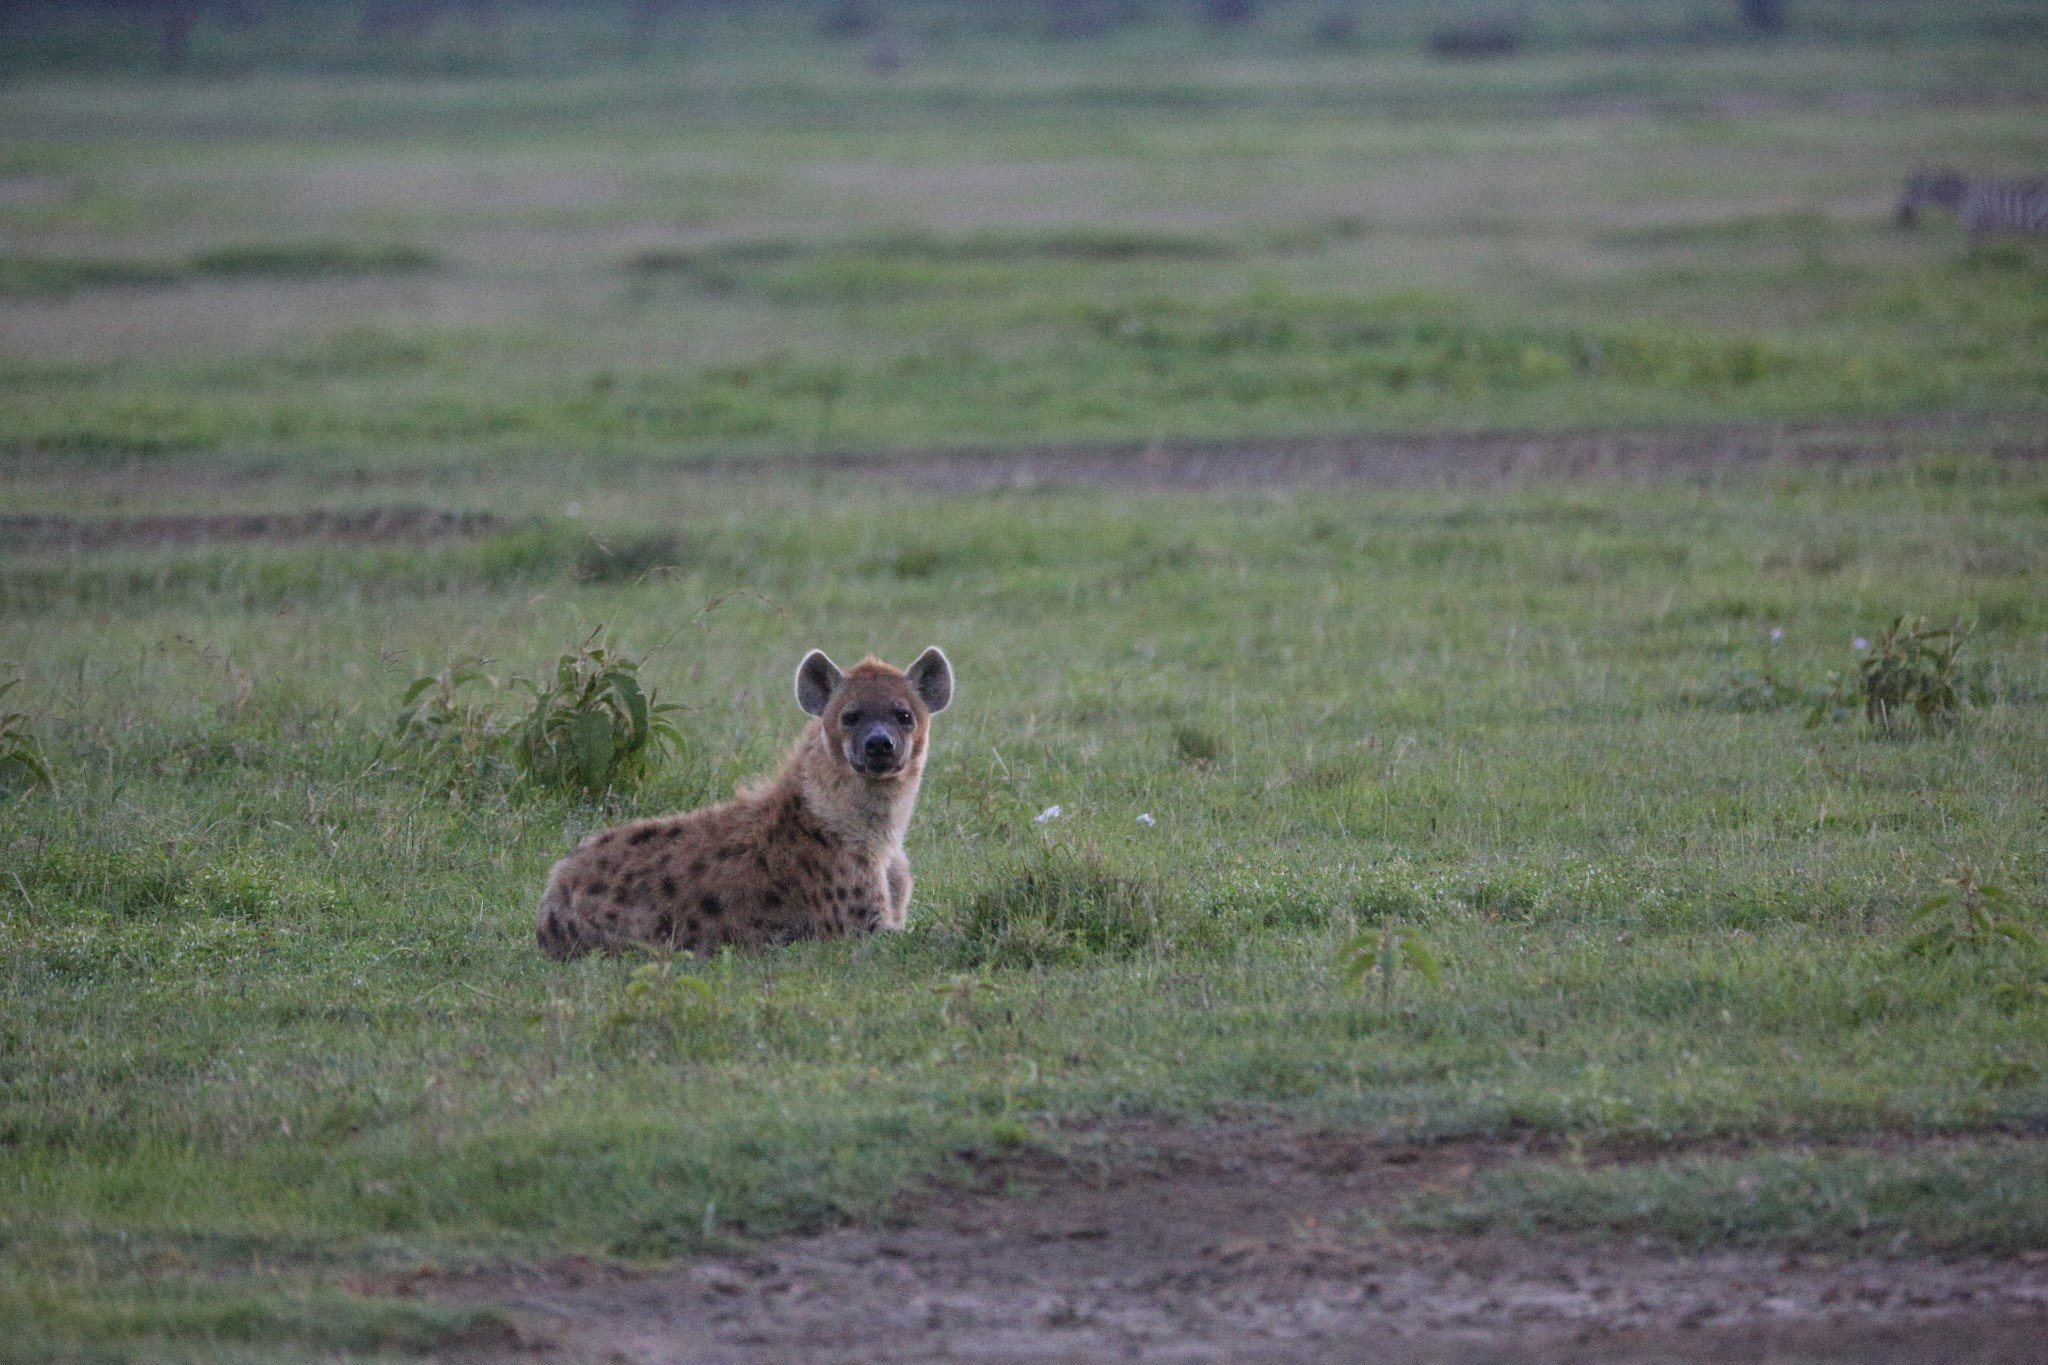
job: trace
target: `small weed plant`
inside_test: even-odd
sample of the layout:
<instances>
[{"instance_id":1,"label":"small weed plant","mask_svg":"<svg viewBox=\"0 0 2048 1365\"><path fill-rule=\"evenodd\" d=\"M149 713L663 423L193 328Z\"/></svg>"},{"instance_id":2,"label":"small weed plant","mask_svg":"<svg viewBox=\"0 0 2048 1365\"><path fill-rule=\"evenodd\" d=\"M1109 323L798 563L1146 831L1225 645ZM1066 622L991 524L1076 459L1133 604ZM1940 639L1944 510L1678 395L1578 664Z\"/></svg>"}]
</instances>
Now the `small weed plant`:
<instances>
[{"instance_id":1,"label":"small weed plant","mask_svg":"<svg viewBox=\"0 0 2048 1365\"><path fill-rule=\"evenodd\" d=\"M698 1025L709 1020L716 1011L716 997L711 985L700 977L676 971L676 958L666 957L636 966L628 979L620 1001L607 1018L614 1029L648 1029L663 1031Z\"/></svg>"},{"instance_id":2,"label":"small weed plant","mask_svg":"<svg viewBox=\"0 0 2048 1365\"><path fill-rule=\"evenodd\" d=\"M403 694L393 736L401 745L430 760L453 766L458 772L478 776L503 767L506 730L498 715L496 701L507 682L488 671L491 660L480 657L452 663L440 672L415 679Z\"/></svg>"},{"instance_id":3,"label":"small weed plant","mask_svg":"<svg viewBox=\"0 0 2048 1365\"><path fill-rule=\"evenodd\" d=\"M1948 956L1964 950L1980 949L2002 941L2031 945L2037 942L2035 934L2005 913L2010 901L2003 889L1980 881L1973 867L1963 866L1953 878L1943 878L1943 884L1951 888L1928 899L1913 911L1911 922L1922 927L1903 947L1908 956Z\"/></svg>"},{"instance_id":4,"label":"small weed plant","mask_svg":"<svg viewBox=\"0 0 2048 1365\"><path fill-rule=\"evenodd\" d=\"M25 795L38 790L55 791L57 784L38 740L30 727L30 718L24 713L8 709L5 698L21 682L18 677L0 683L0 798L13 794Z\"/></svg>"},{"instance_id":5,"label":"small weed plant","mask_svg":"<svg viewBox=\"0 0 2048 1365\"><path fill-rule=\"evenodd\" d=\"M936 983L931 989L941 1002L941 1014L947 1023L964 1023L973 1021L975 1002L979 999L985 1001L996 999L1001 993L1000 985L985 966L975 972L954 974Z\"/></svg>"},{"instance_id":6,"label":"small weed plant","mask_svg":"<svg viewBox=\"0 0 2048 1365\"><path fill-rule=\"evenodd\" d=\"M1869 644L1854 674L1834 674L1830 693L1816 704L1808 719L1809 728L1830 719L1841 719L1859 704L1868 722L1882 732L1896 733L1915 720L1926 731L1949 729L1959 721L1964 707L1974 700L1958 661L1971 631L1960 619L1945 627L1932 627L1924 618L1900 616Z\"/></svg>"},{"instance_id":7,"label":"small weed plant","mask_svg":"<svg viewBox=\"0 0 2048 1365\"><path fill-rule=\"evenodd\" d=\"M601 625L576 648L558 659L553 681L545 687L528 681L534 702L513 736L514 761L521 775L539 786L599 796L614 785L641 776L659 751L681 747L683 734L666 716L679 707L659 704L640 684L637 674L641 662L607 647Z\"/></svg>"},{"instance_id":8,"label":"small weed plant","mask_svg":"<svg viewBox=\"0 0 2048 1365\"><path fill-rule=\"evenodd\" d=\"M1205 944L1216 932L1203 918L1189 914L1179 894L1159 881L1121 873L1092 843L1079 849L1049 841L1043 850L971 898L959 923L952 930L956 961L969 968L1032 967L1104 957L1125 957L1148 949L1163 952Z\"/></svg>"},{"instance_id":9,"label":"small weed plant","mask_svg":"<svg viewBox=\"0 0 2048 1365\"><path fill-rule=\"evenodd\" d=\"M1410 971L1422 977L1433 989L1442 987L1441 965L1416 927L1388 921L1354 936L1340 947L1337 958L1344 982L1353 990L1375 992L1382 1015L1391 1013L1400 975Z\"/></svg>"},{"instance_id":10,"label":"small weed plant","mask_svg":"<svg viewBox=\"0 0 2048 1365\"><path fill-rule=\"evenodd\" d=\"M1812 706L1819 700L1816 689L1788 676L1780 650L1782 631L1774 630L1755 663L1735 664L1725 669L1710 682L1691 691L1688 699L1701 708L1746 713L1763 713Z\"/></svg>"}]
</instances>

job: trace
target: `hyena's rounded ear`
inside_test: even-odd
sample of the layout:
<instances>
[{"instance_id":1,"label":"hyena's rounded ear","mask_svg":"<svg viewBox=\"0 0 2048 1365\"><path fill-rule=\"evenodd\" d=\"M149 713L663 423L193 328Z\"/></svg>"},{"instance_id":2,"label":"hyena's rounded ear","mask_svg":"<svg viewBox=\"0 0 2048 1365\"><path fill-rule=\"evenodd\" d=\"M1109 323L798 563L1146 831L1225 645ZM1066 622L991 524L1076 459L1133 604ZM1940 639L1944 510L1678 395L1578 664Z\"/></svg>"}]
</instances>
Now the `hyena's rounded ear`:
<instances>
[{"instance_id":1,"label":"hyena's rounded ear","mask_svg":"<svg viewBox=\"0 0 2048 1365\"><path fill-rule=\"evenodd\" d=\"M821 650L812 650L801 662L795 676L795 689L798 702L805 712L814 716L821 715L842 682L842 672Z\"/></svg>"},{"instance_id":2,"label":"hyena's rounded ear","mask_svg":"<svg viewBox=\"0 0 2048 1365\"><path fill-rule=\"evenodd\" d=\"M942 651L935 646L926 650L906 671L906 678L931 713L945 710L952 698L954 683L950 662Z\"/></svg>"}]
</instances>

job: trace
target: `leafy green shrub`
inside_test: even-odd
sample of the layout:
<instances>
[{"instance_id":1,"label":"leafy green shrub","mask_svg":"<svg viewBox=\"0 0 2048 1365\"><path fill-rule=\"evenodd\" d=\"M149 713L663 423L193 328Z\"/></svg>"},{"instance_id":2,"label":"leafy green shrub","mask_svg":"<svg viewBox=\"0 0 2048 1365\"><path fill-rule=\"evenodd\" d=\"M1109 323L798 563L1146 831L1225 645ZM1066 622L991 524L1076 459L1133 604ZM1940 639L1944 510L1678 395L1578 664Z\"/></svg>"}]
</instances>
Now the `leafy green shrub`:
<instances>
[{"instance_id":1,"label":"leafy green shrub","mask_svg":"<svg viewBox=\"0 0 2048 1365\"><path fill-rule=\"evenodd\" d=\"M1079 850L1052 844L977 893L969 901L959 921L947 930L954 960L967 967L1029 967L1082 960L1097 956L1128 956L1147 949L1164 951L1213 943L1222 937L1215 923L1190 913L1178 891L1154 879L1130 876L1115 870L1094 845Z\"/></svg>"},{"instance_id":2,"label":"leafy green shrub","mask_svg":"<svg viewBox=\"0 0 2048 1365\"><path fill-rule=\"evenodd\" d=\"M1808 719L1809 728L1844 715L1859 704L1869 722L1881 730L1893 733L1915 718L1927 730L1947 728L1959 721L1964 706L1974 700L1958 661L1971 630L1960 620L1941 628L1931 627L1924 618L1900 616L1869 644L1855 675L1834 674L1830 692L1815 705Z\"/></svg>"},{"instance_id":3,"label":"leafy green shrub","mask_svg":"<svg viewBox=\"0 0 2048 1365\"><path fill-rule=\"evenodd\" d=\"M16 794L25 795L39 789L55 790L56 782L37 738L29 727L29 717L24 713L7 709L4 697L20 683L19 677L0 683L0 797Z\"/></svg>"},{"instance_id":4,"label":"leafy green shrub","mask_svg":"<svg viewBox=\"0 0 2048 1365\"><path fill-rule=\"evenodd\" d=\"M572 652L559 656L553 682L546 686L520 679L533 693L533 704L513 734L513 758L520 775L539 786L599 795L613 786L641 775L659 749L680 747L684 736L664 714L680 708L659 704L641 688L637 675L639 661L607 649L602 642L604 627L600 626Z\"/></svg>"},{"instance_id":5,"label":"leafy green shrub","mask_svg":"<svg viewBox=\"0 0 2048 1365\"><path fill-rule=\"evenodd\" d=\"M643 776L657 752L680 748L684 735L665 715L680 708L659 703L637 680L640 661L606 647L602 624L573 651L558 656L552 682L546 686L515 674L501 678L487 671L492 661L481 657L456 661L438 673L415 678L402 696L392 735L401 752L439 775L467 782L515 774L536 786L596 795ZM508 717L503 703L514 688L523 688L532 696L523 716Z\"/></svg>"}]
</instances>

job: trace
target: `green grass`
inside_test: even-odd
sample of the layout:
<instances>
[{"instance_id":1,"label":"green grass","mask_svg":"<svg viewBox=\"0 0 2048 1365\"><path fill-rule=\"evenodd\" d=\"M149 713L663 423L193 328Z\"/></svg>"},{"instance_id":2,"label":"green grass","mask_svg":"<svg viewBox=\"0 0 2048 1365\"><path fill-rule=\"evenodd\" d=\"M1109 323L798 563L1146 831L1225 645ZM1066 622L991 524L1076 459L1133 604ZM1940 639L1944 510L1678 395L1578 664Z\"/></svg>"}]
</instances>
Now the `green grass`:
<instances>
[{"instance_id":1,"label":"green grass","mask_svg":"<svg viewBox=\"0 0 2048 1365\"><path fill-rule=\"evenodd\" d=\"M176 269L140 263L86 259L0 256L0 297L21 296L59 296L90 288L112 286L158 285L174 282L178 277Z\"/></svg>"},{"instance_id":2,"label":"green grass","mask_svg":"<svg viewBox=\"0 0 2048 1365\"><path fill-rule=\"evenodd\" d=\"M1540 1132L1596 1142L2038 1131L2047 1120L2048 956L2014 943L1933 959L1903 954L1913 907L1965 862L2014 892L2014 915L2042 928L2043 565L2048 484L2038 466L1938 457L1914 464L1733 483L1299 496L1034 493L937 498L837 482L678 485L659 475L576 481L580 523L546 517L560 476L499 479L492 506L539 522L469 543L340 553L318 544L160 554L161 575L93 576L133 552L14 554L0 643L63 786L10 804L0 856L5 969L0 1171L19 1339L145 1354L198 1347L184 1317L102 1305L94 1247L129 1247L136 1294L182 1296L200 1268L272 1315L221 1339L357 1350L353 1327L283 1328L339 1269L496 1255L663 1255L875 1213L955 1151L1129 1115L1287 1114L1408 1134ZM549 964L531 944L531 909L548 862L598 823L703 800L771 763L798 723L786 675L806 647L903 657L939 641L960 670L912 840L919 890L908 934L689 966L706 988L667 1011L628 1005L633 961ZM686 754L601 810L411 758L386 738L405 682L471 652L533 676L603 620L682 712ZM1968 616L1994 700L1951 734L1895 737L1700 698L1729 669L1766 670L1808 692L1856 659L1848 641L1903 611ZM1998 1217L1882 1193L1920 1169L1842 1167L1881 1228L1943 1247L2039 1247L2038 1183L1963 1165L1927 1187L2011 1190ZM1335 952L1358 924L1416 925L1447 971L1442 992L1404 985L1392 1014L1344 988ZM1766 1236L1685 1221L1733 1173L1607 1174L1619 1223L1685 1239ZM580 576L587 526L611 542L666 527L681 563L663 576ZM1499 1187L1458 1218L1545 1224L1576 1198L1565 1174ZM1794 1162L1776 1199L1830 1246L1852 1207ZM194 1321L240 1320L210 1299Z\"/></svg>"},{"instance_id":3,"label":"green grass","mask_svg":"<svg viewBox=\"0 0 2048 1365\"><path fill-rule=\"evenodd\" d=\"M1483 1176L1468 1196L1422 1198L1401 1211L1402 1225L1432 1231L1581 1232L1615 1237L1647 1235L1688 1250L1741 1246L1857 1254L2013 1254L2048 1244L2044 1205L2036 1193L2048 1176L2048 1152L2041 1145L1963 1144L1894 1151L1840 1150L1669 1160L1634 1166L1526 1165Z\"/></svg>"}]
</instances>

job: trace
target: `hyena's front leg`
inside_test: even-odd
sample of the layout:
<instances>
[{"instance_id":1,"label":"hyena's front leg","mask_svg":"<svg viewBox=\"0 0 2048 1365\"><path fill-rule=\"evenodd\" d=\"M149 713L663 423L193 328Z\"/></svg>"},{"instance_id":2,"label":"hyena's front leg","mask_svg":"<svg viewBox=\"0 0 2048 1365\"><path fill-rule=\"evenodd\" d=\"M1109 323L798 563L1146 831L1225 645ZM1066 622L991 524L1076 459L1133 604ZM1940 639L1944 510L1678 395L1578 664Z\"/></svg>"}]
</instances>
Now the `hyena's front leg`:
<instances>
[{"instance_id":1,"label":"hyena's front leg","mask_svg":"<svg viewBox=\"0 0 2048 1365\"><path fill-rule=\"evenodd\" d=\"M888 903L882 927L894 930L905 926L912 885L912 876L907 856L899 851L890 858L885 867L886 887L888 895Z\"/></svg>"}]
</instances>

